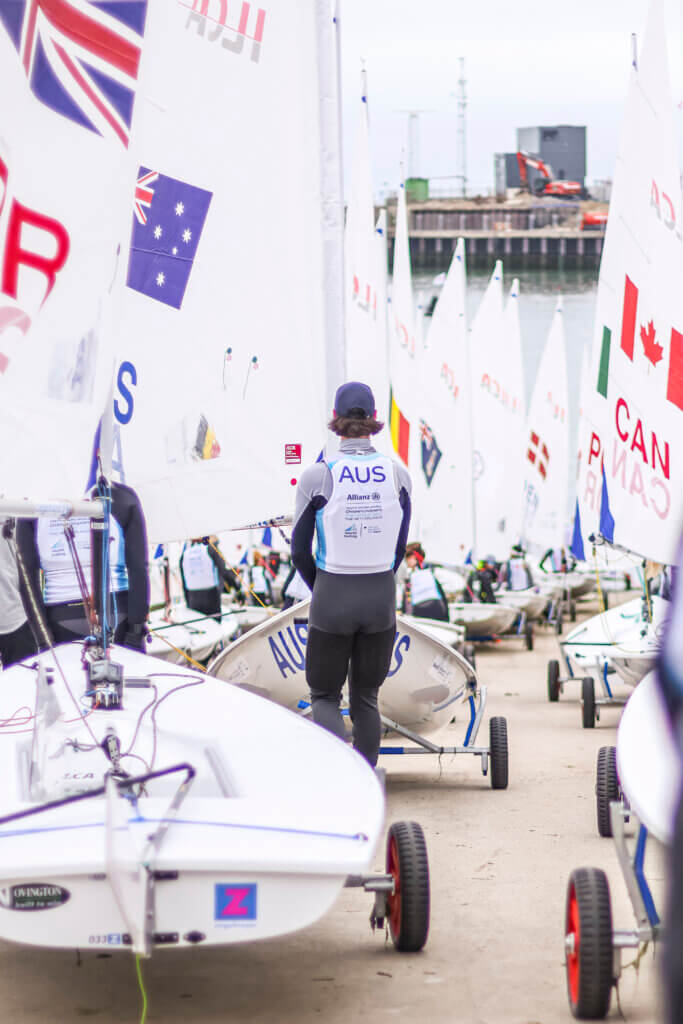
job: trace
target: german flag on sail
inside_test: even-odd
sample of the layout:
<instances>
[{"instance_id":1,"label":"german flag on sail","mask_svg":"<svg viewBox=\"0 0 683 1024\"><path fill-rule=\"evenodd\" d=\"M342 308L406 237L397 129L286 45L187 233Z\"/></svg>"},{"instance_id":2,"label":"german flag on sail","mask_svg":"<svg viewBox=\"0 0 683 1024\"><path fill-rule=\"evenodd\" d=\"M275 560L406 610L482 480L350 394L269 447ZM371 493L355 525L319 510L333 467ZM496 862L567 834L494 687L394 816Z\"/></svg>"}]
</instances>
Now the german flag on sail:
<instances>
[{"instance_id":1,"label":"german flag on sail","mask_svg":"<svg viewBox=\"0 0 683 1024\"><path fill-rule=\"evenodd\" d=\"M390 430L393 448L406 466L408 466L410 426L408 419L403 415L395 401L392 390L390 394Z\"/></svg>"}]
</instances>

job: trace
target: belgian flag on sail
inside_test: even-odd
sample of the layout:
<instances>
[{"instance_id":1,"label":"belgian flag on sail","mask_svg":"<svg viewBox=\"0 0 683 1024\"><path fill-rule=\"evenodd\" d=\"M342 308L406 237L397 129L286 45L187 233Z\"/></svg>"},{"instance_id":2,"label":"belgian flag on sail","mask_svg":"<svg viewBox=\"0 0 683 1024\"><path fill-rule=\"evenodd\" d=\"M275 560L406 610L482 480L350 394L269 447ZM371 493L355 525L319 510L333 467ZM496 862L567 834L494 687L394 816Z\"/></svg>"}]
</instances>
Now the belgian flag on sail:
<instances>
[{"instance_id":1,"label":"belgian flag on sail","mask_svg":"<svg viewBox=\"0 0 683 1024\"><path fill-rule=\"evenodd\" d=\"M633 362L636 345L637 314L639 293L637 285L626 275L625 280L620 345L621 349L630 361ZM666 394L666 399L683 411L683 334L672 327L670 344ZM641 326L639 334L643 353L654 369L663 358L664 350L658 339L654 324L651 320L648 324ZM607 398L611 340L611 330L604 326L603 333L597 387L598 393Z\"/></svg>"},{"instance_id":2,"label":"belgian flag on sail","mask_svg":"<svg viewBox=\"0 0 683 1024\"><path fill-rule=\"evenodd\" d=\"M397 405L392 390L390 393L390 430L393 448L406 466L408 465L409 449L410 424Z\"/></svg>"}]
</instances>

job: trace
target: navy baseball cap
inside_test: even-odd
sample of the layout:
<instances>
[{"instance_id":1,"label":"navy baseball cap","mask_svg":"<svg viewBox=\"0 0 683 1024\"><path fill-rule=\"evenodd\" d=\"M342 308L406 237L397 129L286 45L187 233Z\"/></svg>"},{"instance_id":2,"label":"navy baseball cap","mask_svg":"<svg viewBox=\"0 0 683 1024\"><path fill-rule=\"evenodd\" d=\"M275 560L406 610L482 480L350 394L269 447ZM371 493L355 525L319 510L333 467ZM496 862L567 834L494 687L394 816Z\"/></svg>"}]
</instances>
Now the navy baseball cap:
<instances>
[{"instance_id":1,"label":"navy baseball cap","mask_svg":"<svg viewBox=\"0 0 683 1024\"><path fill-rule=\"evenodd\" d=\"M348 382L338 388L335 396L334 409L336 416L348 417L352 410L360 409L367 418L374 417L376 409L374 396L370 388L365 384L358 382Z\"/></svg>"}]
</instances>

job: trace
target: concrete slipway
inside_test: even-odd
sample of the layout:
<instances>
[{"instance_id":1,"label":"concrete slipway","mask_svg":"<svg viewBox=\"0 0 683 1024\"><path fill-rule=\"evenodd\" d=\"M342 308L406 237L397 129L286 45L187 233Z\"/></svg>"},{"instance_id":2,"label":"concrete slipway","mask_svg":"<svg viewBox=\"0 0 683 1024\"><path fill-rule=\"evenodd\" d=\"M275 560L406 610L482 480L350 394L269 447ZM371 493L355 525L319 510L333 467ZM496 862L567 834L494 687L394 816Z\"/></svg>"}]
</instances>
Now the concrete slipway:
<instances>
[{"instance_id":1,"label":"concrete slipway","mask_svg":"<svg viewBox=\"0 0 683 1024\"><path fill-rule=\"evenodd\" d=\"M547 659L556 656L556 640L550 633L539 634L532 654L505 642L477 654L481 681L489 685L489 712L507 715L510 741L510 788L493 792L473 758L387 758L388 820L411 818L422 823L427 837L432 878L432 925L428 945L421 955L400 955L367 925L371 898L353 890L344 892L335 910L315 926L288 939L221 950L162 951L144 965L149 1001L148 1023L289 1022L347 1022L362 1019L469 1024L557 1024L571 1020L565 993L563 946L565 887L572 868L593 865L606 869L612 885L615 926L631 927L632 917L611 841L598 838L595 821L594 774L598 747L614 742L619 709L605 709L595 731L581 729L577 687L568 686L558 705L547 703L545 677ZM0 1003L3 1021L57 1024L90 1018L101 1024L139 1021L140 1003L132 957L84 954L79 967L75 955L0 944ZM657 1005L658 965L650 950L638 969L625 970L620 986L621 1005L628 1024L652 1024L662 1018ZM664 871L663 851L650 849L648 875L657 899L662 897ZM621 1019L614 999L609 1019Z\"/></svg>"}]
</instances>

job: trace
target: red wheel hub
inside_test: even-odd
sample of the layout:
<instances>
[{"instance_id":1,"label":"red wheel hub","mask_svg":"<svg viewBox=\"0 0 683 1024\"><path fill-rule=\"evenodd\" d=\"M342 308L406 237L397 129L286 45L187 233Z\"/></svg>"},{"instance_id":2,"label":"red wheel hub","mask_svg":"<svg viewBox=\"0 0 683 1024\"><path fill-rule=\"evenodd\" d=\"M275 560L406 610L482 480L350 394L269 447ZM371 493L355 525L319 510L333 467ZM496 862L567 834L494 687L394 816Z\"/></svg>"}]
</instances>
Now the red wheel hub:
<instances>
[{"instance_id":1,"label":"red wheel hub","mask_svg":"<svg viewBox=\"0 0 683 1024\"><path fill-rule=\"evenodd\" d=\"M579 995L580 969L579 959L580 949L580 921L578 903L575 888L572 884L568 898L566 920L566 966L570 999L573 1006L577 1006Z\"/></svg>"},{"instance_id":2,"label":"red wheel hub","mask_svg":"<svg viewBox=\"0 0 683 1024\"><path fill-rule=\"evenodd\" d=\"M401 909L402 902L400 868L398 849L395 837L392 836L389 843L387 858L387 871L394 879L394 893L389 896L388 902L390 927L392 936L397 937L400 933L402 916Z\"/></svg>"}]
</instances>

